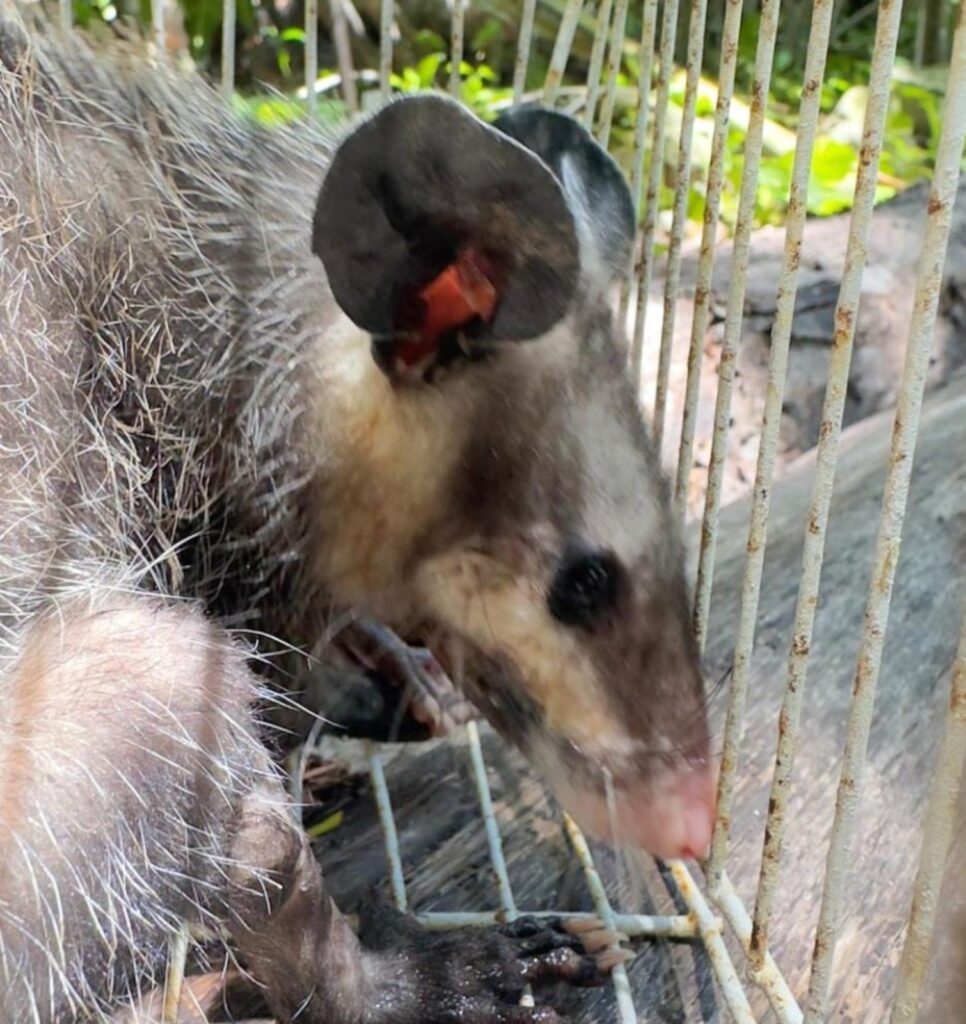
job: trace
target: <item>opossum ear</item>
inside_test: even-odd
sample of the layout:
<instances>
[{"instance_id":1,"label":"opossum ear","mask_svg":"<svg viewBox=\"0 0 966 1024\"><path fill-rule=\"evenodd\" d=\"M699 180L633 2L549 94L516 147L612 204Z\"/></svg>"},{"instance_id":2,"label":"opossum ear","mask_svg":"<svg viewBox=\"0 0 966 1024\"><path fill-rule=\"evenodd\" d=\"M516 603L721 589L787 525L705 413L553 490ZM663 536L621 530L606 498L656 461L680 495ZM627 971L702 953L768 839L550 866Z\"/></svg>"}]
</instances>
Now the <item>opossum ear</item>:
<instances>
[{"instance_id":1,"label":"opossum ear","mask_svg":"<svg viewBox=\"0 0 966 1024\"><path fill-rule=\"evenodd\" d=\"M356 324L378 337L419 336L432 342L460 327L481 340L522 340L544 334L567 313L579 275L579 249L575 224L560 184L545 164L524 147L480 121L451 100L425 95L396 100L356 128L338 148L320 191L314 215L312 249L322 259L335 300Z\"/></svg>"},{"instance_id":2,"label":"opossum ear","mask_svg":"<svg viewBox=\"0 0 966 1024\"><path fill-rule=\"evenodd\" d=\"M618 165L584 128L570 116L533 105L511 108L495 121L494 126L538 155L553 171L564 191L577 226L580 244L582 269L586 279L601 287L609 287L627 271L632 256L635 228L635 217L633 201L623 174Z\"/></svg>"}]
</instances>

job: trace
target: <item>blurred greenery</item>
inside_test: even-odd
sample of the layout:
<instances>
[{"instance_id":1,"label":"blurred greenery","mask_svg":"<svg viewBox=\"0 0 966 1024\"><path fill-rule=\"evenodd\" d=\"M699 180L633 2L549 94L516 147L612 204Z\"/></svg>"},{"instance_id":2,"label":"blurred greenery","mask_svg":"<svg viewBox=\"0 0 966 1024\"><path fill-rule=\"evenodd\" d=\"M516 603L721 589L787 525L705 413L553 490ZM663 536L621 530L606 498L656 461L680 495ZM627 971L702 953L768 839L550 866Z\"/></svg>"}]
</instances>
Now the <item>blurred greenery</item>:
<instances>
[{"instance_id":1,"label":"blurred greenery","mask_svg":"<svg viewBox=\"0 0 966 1024\"><path fill-rule=\"evenodd\" d=\"M953 0L941 0L921 9L908 4L895 67L877 194L880 201L931 175L939 136ZM810 214L824 216L847 210L852 203L878 5L860 0L838 0L821 99L822 115L815 144L807 206ZM305 27L303 0L237 0L235 102L239 111L269 126L305 117L304 69ZM779 224L784 219L792 171L806 42L812 6L810 0L785 0L776 50L755 214L758 224ZM460 97L482 117L490 119L510 102L520 0L472 0L467 4L464 58L459 67ZM449 88L451 64L447 48L451 0L397 0L392 88L399 92ZM737 207L760 15L755 0L746 0L738 51L738 72L728 140L721 218L726 231L733 225ZM709 0L703 75L698 97L688 210L695 231L702 217L714 114L724 0ZM221 57L222 0L180 0L167 26L167 45L216 77ZM630 171L637 104L641 3L631 3L623 42L610 151ZM378 96L378 29L381 0L341 0L348 21L352 65L364 108ZM346 115L331 24L331 3L319 3L317 117L332 121ZM587 98L586 82L598 0L586 0L561 91L562 106L582 116ZM566 0L539 0L526 88L528 97L539 96ZM75 22L89 28L132 21L150 25L150 0L74 0ZM661 225L666 227L673 198L677 141L684 102L684 71L678 70L673 77L660 193ZM687 43L687 3L680 2L677 65L683 66ZM932 62L923 67L926 49Z\"/></svg>"}]
</instances>

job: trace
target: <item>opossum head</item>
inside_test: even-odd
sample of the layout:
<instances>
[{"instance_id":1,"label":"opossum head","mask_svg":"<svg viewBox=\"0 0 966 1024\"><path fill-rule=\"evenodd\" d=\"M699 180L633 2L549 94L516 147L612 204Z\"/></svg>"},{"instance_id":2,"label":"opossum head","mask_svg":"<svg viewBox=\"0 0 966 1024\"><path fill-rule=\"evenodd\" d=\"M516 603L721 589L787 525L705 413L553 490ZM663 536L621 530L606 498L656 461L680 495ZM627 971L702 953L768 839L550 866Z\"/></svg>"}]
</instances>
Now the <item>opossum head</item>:
<instances>
[{"instance_id":1,"label":"opossum head","mask_svg":"<svg viewBox=\"0 0 966 1024\"><path fill-rule=\"evenodd\" d=\"M536 108L516 108L489 127L443 98L420 97L391 104L352 133L338 150L318 198L312 243L347 322L327 336L341 353L327 390L331 481L321 569L338 598L368 607L394 625L420 624L442 634L440 652L492 723L520 747L554 787L562 802L588 830L668 857L703 853L711 831L713 792L701 676L686 605L682 549L663 478L626 369L624 342L612 316L613 294L631 259L635 213L619 167L572 118Z\"/></svg>"}]
</instances>

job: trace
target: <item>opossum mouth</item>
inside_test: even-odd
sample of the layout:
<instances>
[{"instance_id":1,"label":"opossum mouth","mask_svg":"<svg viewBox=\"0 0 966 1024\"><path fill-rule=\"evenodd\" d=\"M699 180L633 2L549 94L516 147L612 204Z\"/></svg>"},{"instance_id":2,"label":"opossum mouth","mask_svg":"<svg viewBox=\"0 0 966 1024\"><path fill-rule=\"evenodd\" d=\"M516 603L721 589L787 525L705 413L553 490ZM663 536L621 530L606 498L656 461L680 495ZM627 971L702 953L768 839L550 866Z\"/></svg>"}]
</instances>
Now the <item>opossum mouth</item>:
<instances>
[{"instance_id":1,"label":"opossum mouth","mask_svg":"<svg viewBox=\"0 0 966 1024\"><path fill-rule=\"evenodd\" d=\"M512 666L478 653L474 671L463 675L463 690L494 728L518 748L549 785L562 806L587 833L618 847L640 848L661 859L702 858L707 853L714 825L716 785L715 772L708 761L684 762L645 774L633 771L615 772L546 731L539 709L525 695Z\"/></svg>"}]
</instances>

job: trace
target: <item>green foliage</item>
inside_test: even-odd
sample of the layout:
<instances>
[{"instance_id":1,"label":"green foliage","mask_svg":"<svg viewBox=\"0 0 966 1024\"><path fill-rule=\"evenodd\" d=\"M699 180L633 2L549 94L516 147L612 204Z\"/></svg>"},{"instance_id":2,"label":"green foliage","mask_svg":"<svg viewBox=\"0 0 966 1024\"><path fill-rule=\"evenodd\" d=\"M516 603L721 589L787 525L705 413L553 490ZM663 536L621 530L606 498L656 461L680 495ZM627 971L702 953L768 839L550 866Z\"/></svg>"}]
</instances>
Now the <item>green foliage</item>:
<instances>
[{"instance_id":1,"label":"green foliage","mask_svg":"<svg viewBox=\"0 0 966 1024\"><path fill-rule=\"evenodd\" d=\"M820 96L821 112L806 203L810 215L825 216L849 209L853 200L875 24L866 4L845 0L840 7L845 26L832 43ZM305 35L298 1L285 18L279 5L261 0L237 0L238 52L243 60L259 49L267 56L249 76L238 75L245 94L234 97L238 112L269 128L305 117L305 101L292 95L302 84ZM793 169L809 5L786 3L774 63L755 212L757 224L780 224L785 218ZM931 175L938 143L945 72L940 67L918 72L901 57L896 63L877 188L878 201ZM520 11L515 0L474 0L468 9L465 59L459 65L459 97L480 116L490 120L511 101L510 83L515 53L515 23ZM406 20L407 0L400 0L402 44L395 49L399 61L390 80L395 92L450 89L448 24L411 24ZM721 216L728 229L734 225L742 176L748 107L761 16L755 10L744 15L739 42L736 90L725 161ZM632 163L639 61L639 15L632 4L609 147L628 172ZM716 100L714 81L703 78L696 103L696 123L687 211L689 220L699 223L703 216L707 170ZM222 0L180 0L191 56L204 69L213 70L220 50ZM679 71L672 80L667 136L658 201L664 225L673 201L678 136L684 104L685 75ZM86 27L132 14L145 25L150 23L150 0L73 0L76 23ZM540 0L528 86L539 91L562 8L561 0ZM569 64L565 88L578 107L594 24L584 17ZM323 70L319 77L331 81L317 102L317 116L326 122L345 117L346 107L336 96L337 75ZM369 41L369 63L355 63L371 72L359 80L362 91L373 88L374 45ZM274 94L251 86L274 66ZM899 48L910 54L914 41L907 18ZM328 63L336 63L331 46L321 37L319 52ZM708 51L704 67L713 73L720 55Z\"/></svg>"}]
</instances>

